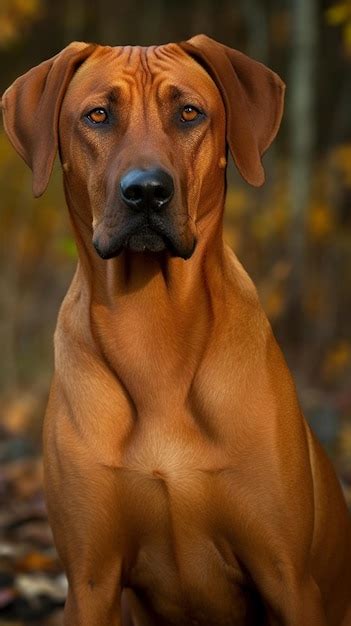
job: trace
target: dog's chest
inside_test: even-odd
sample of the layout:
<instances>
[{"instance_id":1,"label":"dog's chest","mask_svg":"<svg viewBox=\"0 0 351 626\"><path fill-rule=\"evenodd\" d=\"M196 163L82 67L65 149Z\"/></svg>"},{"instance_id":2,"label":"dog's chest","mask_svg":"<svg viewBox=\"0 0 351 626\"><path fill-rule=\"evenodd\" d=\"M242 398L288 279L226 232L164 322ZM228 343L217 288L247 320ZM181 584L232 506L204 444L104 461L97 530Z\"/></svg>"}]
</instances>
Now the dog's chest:
<instances>
[{"instance_id":1,"label":"dog's chest","mask_svg":"<svg viewBox=\"0 0 351 626\"><path fill-rule=\"evenodd\" d=\"M125 543L124 567L125 584L133 588L147 612L152 612L170 624L192 624L202 626L243 626L251 623L248 619L248 611L256 611L254 593L244 575L236 558L230 530L230 520L226 518L227 485L233 473L220 450L210 446L192 434L176 433L170 428L162 433L148 429L127 454L124 468L119 470L119 481L123 514ZM255 609L248 609L250 603Z\"/></svg>"}]
</instances>

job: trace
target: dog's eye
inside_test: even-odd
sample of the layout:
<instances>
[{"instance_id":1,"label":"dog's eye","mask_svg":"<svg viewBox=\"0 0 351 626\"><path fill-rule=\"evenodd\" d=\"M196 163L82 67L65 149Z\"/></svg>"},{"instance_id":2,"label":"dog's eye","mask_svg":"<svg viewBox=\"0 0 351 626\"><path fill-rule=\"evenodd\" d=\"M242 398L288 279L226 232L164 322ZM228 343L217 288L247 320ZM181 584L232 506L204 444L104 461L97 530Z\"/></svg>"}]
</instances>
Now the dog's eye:
<instances>
[{"instance_id":1,"label":"dog's eye","mask_svg":"<svg viewBox=\"0 0 351 626\"><path fill-rule=\"evenodd\" d=\"M96 108L89 112L86 116L89 120L95 124L100 124L108 122L108 115L105 109L101 108Z\"/></svg>"},{"instance_id":2,"label":"dog's eye","mask_svg":"<svg viewBox=\"0 0 351 626\"><path fill-rule=\"evenodd\" d=\"M181 112L181 120L184 122L191 122L198 118L201 114L201 112L195 107L191 105L186 105L188 106L184 106Z\"/></svg>"}]
</instances>

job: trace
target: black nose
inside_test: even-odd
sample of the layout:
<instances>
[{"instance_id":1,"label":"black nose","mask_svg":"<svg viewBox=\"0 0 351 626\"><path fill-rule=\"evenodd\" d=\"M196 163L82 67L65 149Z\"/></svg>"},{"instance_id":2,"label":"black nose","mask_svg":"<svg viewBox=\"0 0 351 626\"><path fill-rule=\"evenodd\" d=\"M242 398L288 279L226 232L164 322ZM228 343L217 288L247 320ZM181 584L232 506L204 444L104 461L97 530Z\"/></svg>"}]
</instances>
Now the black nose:
<instances>
[{"instance_id":1,"label":"black nose","mask_svg":"<svg viewBox=\"0 0 351 626\"><path fill-rule=\"evenodd\" d=\"M160 210L166 207L172 198L174 191L174 185L171 176L166 172L157 168L144 170L140 169L133 169L123 176L120 182L120 191L123 201L130 207L138 211L149 210Z\"/></svg>"}]
</instances>

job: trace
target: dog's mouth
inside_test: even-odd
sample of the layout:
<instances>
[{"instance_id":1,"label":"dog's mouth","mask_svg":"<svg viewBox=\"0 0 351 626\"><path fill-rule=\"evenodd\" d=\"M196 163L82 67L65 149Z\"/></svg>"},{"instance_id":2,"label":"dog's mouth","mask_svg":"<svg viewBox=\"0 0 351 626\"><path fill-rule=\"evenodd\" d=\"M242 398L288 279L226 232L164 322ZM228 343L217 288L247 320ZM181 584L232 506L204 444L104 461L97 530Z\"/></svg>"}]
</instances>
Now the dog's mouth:
<instances>
[{"instance_id":1,"label":"dog's mouth","mask_svg":"<svg viewBox=\"0 0 351 626\"><path fill-rule=\"evenodd\" d=\"M116 257L121 254L123 250L129 250L133 252L144 252L148 251L158 253L166 250L173 256L180 257L186 259L190 258L195 250L196 240L193 235L185 238L179 235L163 216L155 215L150 217L147 221L139 215L134 221L134 223L129 223L120 228L112 227L107 228L102 222L97 228L93 238L93 244L99 256L105 260Z\"/></svg>"},{"instance_id":2,"label":"dog's mouth","mask_svg":"<svg viewBox=\"0 0 351 626\"><path fill-rule=\"evenodd\" d=\"M142 227L136 232L129 237L124 245L124 247L132 251L139 252L149 251L154 252L161 252L166 248L166 244L164 238L159 234L153 230L148 224Z\"/></svg>"}]
</instances>

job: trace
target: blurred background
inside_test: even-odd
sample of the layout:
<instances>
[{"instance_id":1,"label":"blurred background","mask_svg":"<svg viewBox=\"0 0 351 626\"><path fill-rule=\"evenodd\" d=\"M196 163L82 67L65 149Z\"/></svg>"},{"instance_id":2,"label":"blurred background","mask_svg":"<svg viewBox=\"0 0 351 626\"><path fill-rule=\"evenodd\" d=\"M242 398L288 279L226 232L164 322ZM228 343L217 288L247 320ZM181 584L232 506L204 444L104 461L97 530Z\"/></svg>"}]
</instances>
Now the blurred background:
<instances>
[{"instance_id":1,"label":"blurred background","mask_svg":"<svg viewBox=\"0 0 351 626\"><path fill-rule=\"evenodd\" d=\"M249 188L230 166L225 231L226 238L257 285L264 306L294 375L305 414L333 459L349 504L351 504L351 323L351 0L333 0L133 0L0 0L0 94L16 77L57 52L74 39L115 45L163 43L182 40L202 32L243 51L274 69L288 83L285 115L278 138L265 158L267 181L262 189ZM73 273L77 257L62 193L60 168L57 162L48 192L38 201L31 196L31 174L0 130L0 217L1 222L0 329L1 367L0 376L0 626L25 624L53 626L61 623L66 586L48 528L41 487L41 427L53 365L52 337L58 309Z\"/></svg>"}]
</instances>

